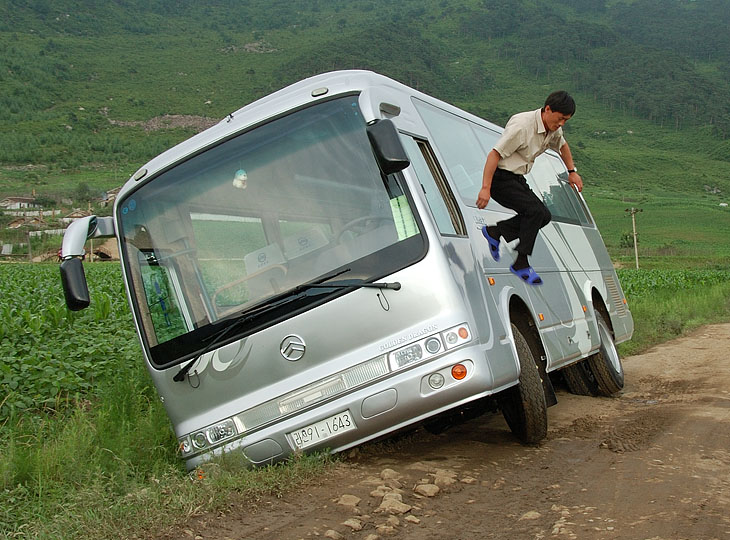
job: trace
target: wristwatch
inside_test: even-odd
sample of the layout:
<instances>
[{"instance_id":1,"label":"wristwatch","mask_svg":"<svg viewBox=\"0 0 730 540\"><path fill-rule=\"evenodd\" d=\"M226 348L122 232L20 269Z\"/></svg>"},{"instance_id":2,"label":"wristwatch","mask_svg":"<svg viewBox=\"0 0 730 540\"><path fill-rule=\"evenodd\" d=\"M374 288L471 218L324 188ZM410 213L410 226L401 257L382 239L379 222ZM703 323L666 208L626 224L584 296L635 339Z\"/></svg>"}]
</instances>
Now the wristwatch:
<instances>
[{"instance_id":1,"label":"wristwatch","mask_svg":"<svg viewBox=\"0 0 730 540\"><path fill-rule=\"evenodd\" d=\"M567 171L569 174L575 172L577 173L577 168L572 168L574 169L568 169Z\"/></svg>"}]
</instances>

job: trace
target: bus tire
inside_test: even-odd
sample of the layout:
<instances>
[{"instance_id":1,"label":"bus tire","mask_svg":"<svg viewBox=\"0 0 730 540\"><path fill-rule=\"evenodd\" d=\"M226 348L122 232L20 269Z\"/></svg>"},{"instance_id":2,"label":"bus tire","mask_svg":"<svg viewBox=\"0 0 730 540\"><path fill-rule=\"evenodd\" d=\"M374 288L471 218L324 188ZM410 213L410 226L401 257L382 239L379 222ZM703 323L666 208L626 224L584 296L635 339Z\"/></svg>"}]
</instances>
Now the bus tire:
<instances>
[{"instance_id":1,"label":"bus tire","mask_svg":"<svg viewBox=\"0 0 730 540\"><path fill-rule=\"evenodd\" d=\"M596 320L599 332L601 342L599 351L586 359L585 361L590 369L596 381L597 395L611 396L620 391L624 386L624 372L620 357L614 341L613 334L604 314L600 311L596 311Z\"/></svg>"},{"instance_id":2,"label":"bus tire","mask_svg":"<svg viewBox=\"0 0 730 540\"><path fill-rule=\"evenodd\" d=\"M524 444L534 444L543 439L547 433L547 407L543 387L533 353L521 331L512 323L512 331L518 355L521 370L518 384L499 393L497 399L499 406L508 425L515 436Z\"/></svg>"},{"instance_id":3,"label":"bus tire","mask_svg":"<svg viewBox=\"0 0 730 540\"><path fill-rule=\"evenodd\" d=\"M560 372L569 392L576 395L592 396L598 394L598 386L590 367L587 364L586 360L582 360L564 368Z\"/></svg>"}]
</instances>

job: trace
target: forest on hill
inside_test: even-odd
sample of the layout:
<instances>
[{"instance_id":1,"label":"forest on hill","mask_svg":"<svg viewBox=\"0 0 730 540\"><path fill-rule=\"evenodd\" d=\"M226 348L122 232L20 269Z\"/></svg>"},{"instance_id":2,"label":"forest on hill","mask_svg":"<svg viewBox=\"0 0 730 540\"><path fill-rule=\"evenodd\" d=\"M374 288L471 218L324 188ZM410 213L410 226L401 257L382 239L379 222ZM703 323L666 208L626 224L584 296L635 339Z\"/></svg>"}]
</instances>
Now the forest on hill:
<instances>
[{"instance_id":1,"label":"forest on hill","mask_svg":"<svg viewBox=\"0 0 730 540\"><path fill-rule=\"evenodd\" d=\"M686 152L711 165L689 183L694 186L704 183L730 191L725 173L730 156L730 16L726 0L377 0L210 0L205 2L150 0L0 0L0 109L0 196L34 187L44 190L70 189L78 179L111 187L148 159L234 109L297 80L326 70L358 68L372 69L502 124L515 111L541 103L547 90L561 85L575 94L581 106L572 127L586 149L597 129L622 124L641 127L646 145L670 152ZM595 176L616 168L615 157L604 149L592 152L586 164ZM201 122L171 122L162 129L150 129L151 120L171 115L185 115ZM681 173L668 173L672 189L685 190ZM637 160L628 148L624 168L634 170Z\"/></svg>"}]
</instances>

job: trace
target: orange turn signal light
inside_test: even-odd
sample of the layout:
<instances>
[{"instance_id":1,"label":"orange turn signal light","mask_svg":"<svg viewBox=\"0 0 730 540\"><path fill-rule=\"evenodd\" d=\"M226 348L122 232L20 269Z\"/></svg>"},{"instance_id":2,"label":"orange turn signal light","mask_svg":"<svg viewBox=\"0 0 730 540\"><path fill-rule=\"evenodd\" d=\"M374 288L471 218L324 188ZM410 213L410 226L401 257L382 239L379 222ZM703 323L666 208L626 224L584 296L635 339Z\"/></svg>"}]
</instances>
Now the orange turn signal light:
<instances>
[{"instance_id":1,"label":"orange turn signal light","mask_svg":"<svg viewBox=\"0 0 730 540\"><path fill-rule=\"evenodd\" d=\"M458 334L461 339L467 339L469 336L468 330L464 327L460 327L458 331Z\"/></svg>"},{"instance_id":2,"label":"orange turn signal light","mask_svg":"<svg viewBox=\"0 0 730 540\"><path fill-rule=\"evenodd\" d=\"M540 321L544 321L544 314L540 313L538 315Z\"/></svg>"},{"instance_id":3,"label":"orange turn signal light","mask_svg":"<svg viewBox=\"0 0 730 540\"><path fill-rule=\"evenodd\" d=\"M467 368L462 364L455 364L451 369L451 373L453 378L457 380L461 380L465 378L467 374Z\"/></svg>"},{"instance_id":4,"label":"orange turn signal light","mask_svg":"<svg viewBox=\"0 0 730 540\"><path fill-rule=\"evenodd\" d=\"M495 279L492 277L488 277L488 281L491 287L495 285Z\"/></svg>"}]
</instances>

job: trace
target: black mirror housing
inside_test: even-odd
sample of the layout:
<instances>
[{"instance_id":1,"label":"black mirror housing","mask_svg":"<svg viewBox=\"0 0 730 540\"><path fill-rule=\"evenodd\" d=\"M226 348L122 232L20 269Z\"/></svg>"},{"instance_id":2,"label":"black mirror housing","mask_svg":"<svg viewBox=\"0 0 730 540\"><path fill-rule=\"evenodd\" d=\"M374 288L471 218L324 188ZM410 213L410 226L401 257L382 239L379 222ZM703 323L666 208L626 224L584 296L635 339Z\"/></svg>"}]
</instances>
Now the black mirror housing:
<instances>
[{"instance_id":1,"label":"black mirror housing","mask_svg":"<svg viewBox=\"0 0 730 540\"><path fill-rule=\"evenodd\" d=\"M389 119L381 119L374 121L367 125L367 134L380 168L383 173L387 175L401 171L410 165L410 161L404 148L400 140L394 124Z\"/></svg>"},{"instance_id":2,"label":"black mirror housing","mask_svg":"<svg viewBox=\"0 0 730 540\"><path fill-rule=\"evenodd\" d=\"M84 309L89 306L90 302L89 293L82 262L80 258L71 258L63 261L60 266L61 278L67 307L73 311L78 311Z\"/></svg>"}]
</instances>

